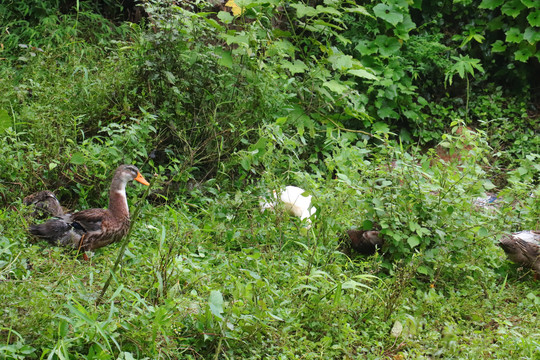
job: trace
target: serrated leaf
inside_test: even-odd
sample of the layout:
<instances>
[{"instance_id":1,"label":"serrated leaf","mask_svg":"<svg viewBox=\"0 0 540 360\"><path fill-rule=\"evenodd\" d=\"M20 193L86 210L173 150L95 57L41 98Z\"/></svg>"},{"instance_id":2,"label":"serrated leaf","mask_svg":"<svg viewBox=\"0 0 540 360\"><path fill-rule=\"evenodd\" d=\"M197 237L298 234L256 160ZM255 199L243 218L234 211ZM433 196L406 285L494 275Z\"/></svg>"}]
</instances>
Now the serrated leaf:
<instances>
[{"instance_id":1,"label":"serrated leaf","mask_svg":"<svg viewBox=\"0 0 540 360\"><path fill-rule=\"evenodd\" d=\"M479 8L482 9L488 9L492 10L498 7L502 4L504 0L484 0L480 3Z\"/></svg>"},{"instance_id":2,"label":"serrated leaf","mask_svg":"<svg viewBox=\"0 0 540 360\"><path fill-rule=\"evenodd\" d=\"M314 8L310 6L307 6L301 3L296 3L298 4L291 4L290 6L296 9L298 18L302 18L302 17L306 16L310 17L318 15L318 11Z\"/></svg>"},{"instance_id":3,"label":"serrated leaf","mask_svg":"<svg viewBox=\"0 0 540 360\"><path fill-rule=\"evenodd\" d=\"M300 60L295 60L293 64L289 61L286 60L282 62L281 66L286 69L290 71L291 75L294 75L298 73L304 73L308 68L305 63Z\"/></svg>"},{"instance_id":4,"label":"serrated leaf","mask_svg":"<svg viewBox=\"0 0 540 360\"><path fill-rule=\"evenodd\" d=\"M348 55L345 55L341 53L337 53L339 54L335 54L328 57L328 60L331 64L333 69L336 70L341 70L343 71L349 69L353 66L353 60L352 56Z\"/></svg>"},{"instance_id":5,"label":"serrated leaf","mask_svg":"<svg viewBox=\"0 0 540 360\"><path fill-rule=\"evenodd\" d=\"M488 231L485 227L480 227L479 231L478 229L478 234L480 237L484 237L488 236L489 232Z\"/></svg>"},{"instance_id":6,"label":"serrated leaf","mask_svg":"<svg viewBox=\"0 0 540 360\"><path fill-rule=\"evenodd\" d=\"M525 7L526 6L522 4L520 0L513 0L505 3L501 8L501 12L506 15L516 18Z\"/></svg>"},{"instance_id":7,"label":"serrated leaf","mask_svg":"<svg viewBox=\"0 0 540 360\"><path fill-rule=\"evenodd\" d=\"M380 79L376 76L363 69L350 69L352 70L348 70L347 73L358 77L370 80L376 80Z\"/></svg>"},{"instance_id":8,"label":"serrated leaf","mask_svg":"<svg viewBox=\"0 0 540 360\"><path fill-rule=\"evenodd\" d=\"M510 28L506 33L506 41L512 43L520 43L523 39L523 35L520 30L521 29L515 28Z\"/></svg>"},{"instance_id":9,"label":"serrated leaf","mask_svg":"<svg viewBox=\"0 0 540 360\"><path fill-rule=\"evenodd\" d=\"M386 21L395 26L396 25L403 20L403 15L398 8L392 5L382 4L384 3L380 3L373 7L373 10L376 16Z\"/></svg>"},{"instance_id":10,"label":"serrated leaf","mask_svg":"<svg viewBox=\"0 0 540 360\"><path fill-rule=\"evenodd\" d=\"M84 155L80 152L78 152L73 154L70 160L71 163L75 165L81 165L85 163L85 159Z\"/></svg>"},{"instance_id":11,"label":"serrated leaf","mask_svg":"<svg viewBox=\"0 0 540 360\"><path fill-rule=\"evenodd\" d=\"M414 235L410 237L409 237L407 241L408 245L409 243L410 248L414 248L420 244L420 240L418 236Z\"/></svg>"},{"instance_id":12,"label":"serrated leaf","mask_svg":"<svg viewBox=\"0 0 540 360\"><path fill-rule=\"evenodd\" d=\"M416 26L416 25L412 20L411 16L405 13L403 21L397 24L394 31L395 36L402 40L408 40L409 38L409 32L417 27Z\"/></svg>"},{"instance_id":13,"label":"serrated leaf","mask_svg":"<svg viewBox=\"0 0 540 360\"><path fill-rule=\"evenodd\" d=\"M335 80L331 80L323 83L323 86L336 93L341 94L349 90L350 88L342 83Z\"/></svg>"},{"instance_id":14,"label":"serrated leaf","mask_svg":"<svg viewBox=\"0 0 540 360\"><path fill-rule=\"evenodd\" d=\"M220 315L224 312L223 307L224 304L223 297L220 291L214 290L212 290L209 297L208 302L212 314L220 318L223 317Z\"/></svg>"},{"instance_id":15,"label":"serrated leaf","mask_svg":"<svg viewBox=\"0 0 540 360\"><path fill-rule=\"evenodd\" d=\"M372 130L376 133L388 133L390 130L388 124L378 121L380 122L375 122L372 126Z\"/></svg>"},{"instance_id":16,"label":"serrated leaf","mask_svg":"<svg viewBox=\"0 0 540 360\"><path fill-rule=\"evenodd\" d=\"M540 27L540 10L535 10L537 11L532 12L527 16L527 20L531 26L538 27Z\"/></svg>"},{"instance_id":17,"label":"serrated leaf","mask_svg":"<svg viewBox=\"0 0 540 360\"><path fill-rule=\"evenodd\" d=\"M374 42L378 47L380 54L387 57L397 54L401 46L399 40L393 37L389 37L385 35L380 35L376 37Z\"/></svg>"},{"instance_id":18,"label":"serrated leaf","mask_svg":"<svg viewBox=\"0 0 540 360\"><path fill-rule=\"evenodd\" d=\"M540 41L540 31L531 27L527 27L529 28L526 28L523 34L523 39L527 41L529 44L534 45L538 42Z\"/></svg>"},{"instance_id":19,"label":"serrated leaf","mask_svg":"<svg viewBox=\"0 0 540 360\"><path fill-rule=\"evenodd\" d=\"M355 47L355 50L359 51L363 56L370 55L376 53L378 49L377 48L376 44L372 41L360 40Z\"/></svg>"},{"instance_id":20,"label":"serrated leaf","mask_svg":"<svg viewBox=\"0 0 540 360\"><path fill-rule=\"evenodd\" d=\"M395 111L389 106L384 106L377 111L377 115L382 119L389 118L395 119L399 118L399 114Z\"/></svg>"},{"instance_id":21,"label":"serrated leaf","mask_svg":"<svg viewBox=\"0 0 540 360\"><path fill-rule=\"evenodd\" d=\"M517 61L526 62L531 57L535 55L536 51L536 47L534 46L522 46L521 48L514 53L514 56Z\"/></svg>"},{"instance_id":22,"label":"serrated leaf","mask_svg":"<svg viewBox=\"0 0 540 360\"><path fill-rule=\"evenodd\" d=\"M347 8L343 9L347 12L357 13L371 17L373 17L366 9L365 7L361 6L355 6L357 7Z\"/></svg>"},{"instance_id":23,"label":"serrated leaf","mask_svg":"<svg viewBox=\"0 0 540 360\"><path fill-rule=\"evenodd\" d=\"M492 44L492 52L502 52L506 51L507 47L502 40L498 40Z\"/></svg>"}]
</instances>

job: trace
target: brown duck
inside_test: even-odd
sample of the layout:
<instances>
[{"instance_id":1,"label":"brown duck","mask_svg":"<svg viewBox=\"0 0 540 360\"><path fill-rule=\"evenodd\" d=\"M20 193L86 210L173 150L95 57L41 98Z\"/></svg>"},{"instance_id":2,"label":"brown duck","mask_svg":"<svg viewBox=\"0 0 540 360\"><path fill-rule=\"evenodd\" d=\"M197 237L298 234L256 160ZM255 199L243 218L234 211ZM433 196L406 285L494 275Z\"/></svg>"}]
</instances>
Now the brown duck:
<instances>
[{"instance_id":1,"label":"brown duck","mask_svg":"<svg viewBox=\"0 0 540 360\"><path fill-rule=\"evenodd\" d=\"M376 253L384 244L384 239L379 231L373 230L367 231L355 229L351 229L347 231L347 235L349 239L351 248L363 255L372 255Z\"/></svg>"},{"instance_id":2,"label":"brown duck","mask_svg":"<svg viewBox=\"0 0 540 360\"><path fill-rule=\"evenodd\" d=\"M115 170L110 189L108 210L95 208L62 215L49 220L44 223L30 226L28 231L34 235L45 240L54 245L66 246L75 248L85 251L97 249L117 241L126 235L129 228L130 218L125 188L128 182L134 180L144 185L149 185L136 167L132 165L122 165Z\"/></svg>"},{"instance_id":3,"label":"brown duck","mask_svg":"<svg viewBox=\"0 0 540 360\"><path fill-rule=\"evenodd\" d=\"M536 281L540 276L540 231L523 231L504 236L500 239L499 244L506 254L509 259L514 262L533 269L535 273L534 278Z\"/></svg>"},{"instance_id":4,"label":"brown duck","mask_svg":"<svg viewBox=\"0 0 540 360\"><path fill-rule=\"evenodd\" d=\"M30 214L36 218L43 218L53 216L61 216L64 214L64 210L56 197L53 192L46 190L31 194L23 199L23 204L27 206L33 207L34 211Z\"/></svg>"}]
</instances>

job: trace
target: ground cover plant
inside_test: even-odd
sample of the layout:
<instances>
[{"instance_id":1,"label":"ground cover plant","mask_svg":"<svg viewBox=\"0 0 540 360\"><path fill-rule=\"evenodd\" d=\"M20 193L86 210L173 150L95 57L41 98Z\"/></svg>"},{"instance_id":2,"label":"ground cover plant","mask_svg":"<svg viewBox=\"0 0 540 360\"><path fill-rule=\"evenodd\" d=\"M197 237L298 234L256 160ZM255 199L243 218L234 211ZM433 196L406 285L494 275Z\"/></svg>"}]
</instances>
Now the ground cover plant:
<instances>
[{"instance_id":1,"label":"ground cover plant","mask_svg":"<svg viewBox=\"0 0 540 360\"><path fill-rule=\"evenodd\" d=\"M540 293L530 270L509 262L496 242L504 233L540 228L538 87L532 76L538 68L538 4L531 1L457 1L450 7L425 2L392 0L378 2L257 0L123 3L99 1L3 2L0 6L0 168L0 359L321 359L538 358ZM106 206L111 171L122 163L134 163L153 184L148 197L136 186L128 190L130 209L139 209L120 267L110 275L122 244L114 244L91 253L89 262L74 252L31 239L25 228L35 220L21 198L41 189L54 190L62 205L72 210ZM261 212L261 205L286 185L300 186L310 195L317 210L310 226L280 209ZM347 229L379 229L386 242L381 252L369 257L353 253L344 238ZM498 195L494 204L486 204L487 192ZM108 278L111 282L102 299L97 300Z\"/></svg>"}]
</instances>

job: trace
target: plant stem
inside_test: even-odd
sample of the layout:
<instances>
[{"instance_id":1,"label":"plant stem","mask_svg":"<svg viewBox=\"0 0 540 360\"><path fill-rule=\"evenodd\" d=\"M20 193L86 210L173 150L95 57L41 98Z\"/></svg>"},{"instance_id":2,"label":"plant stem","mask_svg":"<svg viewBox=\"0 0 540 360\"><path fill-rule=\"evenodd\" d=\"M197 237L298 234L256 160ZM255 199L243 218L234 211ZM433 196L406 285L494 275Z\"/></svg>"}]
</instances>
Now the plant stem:
<instances>
[{"instance_id":1,"label":"plant stem","mask_svg":"<svg viewBox=\"0 0 540 360\"><path fill-rule=\"evenodd\" d=\"M126 249L129 242L132 231L137 219L141 208L144 201L148 195L151 188L154 182L150 180L150 184L147 188L141 200L137 205L134 211L130 221L130 226L127 234L123 241L122 245L118 253L118 255L110 274L102 289L102 290L96 301L96 306L98 306L102 303L103 297L105 293L109 286L113 276L114 275L119 264L122 259Z\"/></svg>"}]
</instances>

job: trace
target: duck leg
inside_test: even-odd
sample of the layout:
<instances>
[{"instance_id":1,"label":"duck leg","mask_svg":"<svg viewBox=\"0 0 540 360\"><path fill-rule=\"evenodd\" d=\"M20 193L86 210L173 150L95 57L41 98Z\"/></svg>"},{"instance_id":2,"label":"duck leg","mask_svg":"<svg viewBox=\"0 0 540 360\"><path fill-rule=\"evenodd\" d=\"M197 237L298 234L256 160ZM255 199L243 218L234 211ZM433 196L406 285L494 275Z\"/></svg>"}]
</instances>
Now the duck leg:
<instances>
[{"instance_id":1,"label":"duck leg","mask_svg":"<svg viewBox=\"0 0 540 360\"><path fill-rule=\"evenodd\" d=\"M86 233L82 234L81 238L80 238L76 257L79 254L82 247L83 242L86 234L84 234ZM83 252L83 258L85 261L89 261L89 259L85 252Z\"/></svg>"}]
</instances>

